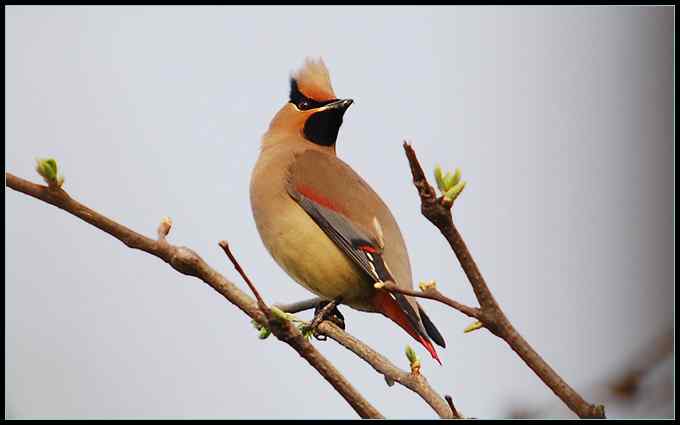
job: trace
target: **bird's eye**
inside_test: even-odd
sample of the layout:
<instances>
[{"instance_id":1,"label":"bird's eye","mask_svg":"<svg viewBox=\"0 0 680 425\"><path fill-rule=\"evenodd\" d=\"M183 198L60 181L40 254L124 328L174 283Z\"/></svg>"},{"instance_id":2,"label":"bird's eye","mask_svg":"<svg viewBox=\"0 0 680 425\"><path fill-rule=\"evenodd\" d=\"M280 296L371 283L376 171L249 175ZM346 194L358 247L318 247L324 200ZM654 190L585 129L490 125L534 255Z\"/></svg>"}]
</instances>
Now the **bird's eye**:
<instances>
[{"instance_id":1,"label":"bird's eye","mask_svg":"<svg viewBox=\"0 0 680 425\"><path fill-rule=\"evenodd\" d=\"M298 103L298 109L303 110L307 109L309 106L309 102L305 100L302 101Z\"/></svg>"}]
</instances>

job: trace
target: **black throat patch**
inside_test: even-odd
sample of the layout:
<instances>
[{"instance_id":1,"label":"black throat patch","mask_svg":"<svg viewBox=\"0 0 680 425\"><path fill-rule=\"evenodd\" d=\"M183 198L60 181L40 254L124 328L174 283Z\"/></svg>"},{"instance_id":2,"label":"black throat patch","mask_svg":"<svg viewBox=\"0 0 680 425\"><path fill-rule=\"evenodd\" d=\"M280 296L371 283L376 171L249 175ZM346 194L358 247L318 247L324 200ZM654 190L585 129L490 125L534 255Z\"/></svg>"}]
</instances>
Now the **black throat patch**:
<instances>
[{"instance_id":1,"label":"black throat patch","mask_svg":"<svg viewBox=\"0 0 680 425\"><path fill-rule=\"evenodd\" d=\"M316 144L323 146L333 146L336 142L340 127L343 121L344 109L330 109L323 111L317 112L310 116L305 123L303 131L306 139ZM325 101L317 101L306 96L300 91L296 80L291 77L290 84L290 89L289 102L293 104L300 110L309 110L319 108L334 102L339 99L333 99Z\"/></svg>"},{"instance_id":2,"label":"black throat patch","mask_svg":"<svg viewBox=\"0 0 680 425\"><path fill-rule=\"evenodd\" d=\"M308 118L304 126L304 134L306 139L316 144L324 146L333 146L336 142L340 127L343 121L344 110L338 109L330 109L315 113Z\"/></svg>"}]
</instances>

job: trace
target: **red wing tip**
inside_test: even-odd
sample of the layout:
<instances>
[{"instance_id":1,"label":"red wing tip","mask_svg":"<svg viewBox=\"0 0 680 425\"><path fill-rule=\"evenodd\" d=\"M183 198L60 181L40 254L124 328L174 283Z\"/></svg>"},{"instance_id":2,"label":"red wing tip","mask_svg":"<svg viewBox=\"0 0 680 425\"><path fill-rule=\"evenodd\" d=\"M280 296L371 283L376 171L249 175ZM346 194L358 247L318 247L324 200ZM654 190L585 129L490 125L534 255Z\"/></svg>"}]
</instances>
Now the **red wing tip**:
<instances>
[{"instance_id":1,"label":"red wing tip","mask_svg":"<svg viewBox=\"0 0 680 425\"><path fill-rule=\"evenodd\" d=\"M378 252L374 247L367 245L363 245L359 247L359 249L365 252L372 253L376 253Z\"/></svg>"}]
</instances>

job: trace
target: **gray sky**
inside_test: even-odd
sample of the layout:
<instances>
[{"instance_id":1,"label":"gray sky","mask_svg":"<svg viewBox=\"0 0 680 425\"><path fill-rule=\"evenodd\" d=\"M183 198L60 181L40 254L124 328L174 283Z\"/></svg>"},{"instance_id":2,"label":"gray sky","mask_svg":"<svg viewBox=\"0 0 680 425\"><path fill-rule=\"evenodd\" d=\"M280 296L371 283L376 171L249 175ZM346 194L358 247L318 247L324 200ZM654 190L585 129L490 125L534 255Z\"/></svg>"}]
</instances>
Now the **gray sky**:
<instances>
[{"instance_id":1,"label":"gray sky","mask_svg":"<svg viewBox=\"0 0 680 425\"><path fill-rule=\"evenodd\" d=\"M338 153L380 193L399 222L409 248L415 281L434 279L449 296L470 304L476 303L468 282L442 237L422 216L400 143L410 138L424 166L460 167L468 183L453 216L496 297L518 329L568 383L586 395L590 384L614 371L674 317L673 208L674 10L666 7L9 7L5 9L6 170L37 182L34 157L55 156L66 178L65 189L77 200L150 237L165 214L174 220L170 241L196 249L208 263L245 289L216 243L226 238L268 302L288 302L310 297L267 256L250 213L248 187L261 136L288 95L288 76L308 56L324 56L337 96L354 98L338 138ZM311 367L286 345L271 339L260 341L248 318L202 282L179 274L158 259L126 247L108 235L55 208L10 190L6 191L5 415L17 418L355 418L355 413ZM556 398L504 343L487 332L461 333L471 321L455 311L426 301L427 310L448 341L441 368L399 328L380 316L343 309L350 332L405 368L404 345L412 344L423 360L423 372L437 391L451 394L464 415L487 418L505 415L514 404L542 404ZM366 364L333 342L314 343L385 416L396 418L435 418L434 412L416 395L397 385L391 388ZM625 415L614 408L609 417Z\"/></svg>"}]
</instances>

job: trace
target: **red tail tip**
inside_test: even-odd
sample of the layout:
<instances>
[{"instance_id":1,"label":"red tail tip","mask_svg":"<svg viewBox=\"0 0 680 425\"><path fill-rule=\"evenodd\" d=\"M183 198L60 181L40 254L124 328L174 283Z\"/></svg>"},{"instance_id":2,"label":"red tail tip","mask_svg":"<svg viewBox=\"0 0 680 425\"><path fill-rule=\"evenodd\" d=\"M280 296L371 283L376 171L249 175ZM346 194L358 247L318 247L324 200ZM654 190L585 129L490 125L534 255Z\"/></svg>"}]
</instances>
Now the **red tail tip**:
<instances>
[{"instance_id":1,"label":"red tail tip","mask_svg":"<svg viewBox=\"0 0 680 425\"><path fill-rule=\"evenodd\" d=\"M430 341L420 336L419 341L427 350L431 355L433 359L434 359L442 366L444 365L443 364L439 357L437 352L436 350Z\"/></svg>"}]
</instances>

